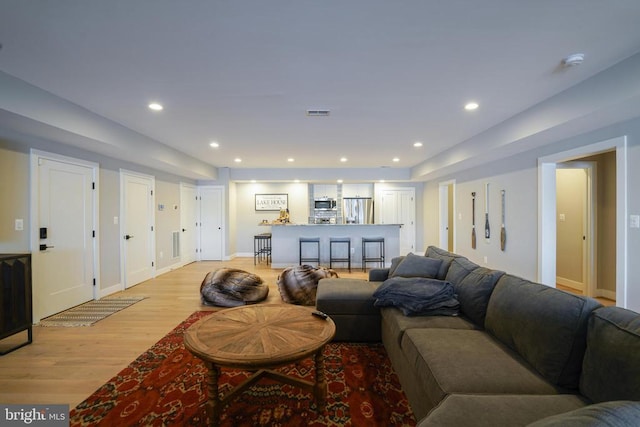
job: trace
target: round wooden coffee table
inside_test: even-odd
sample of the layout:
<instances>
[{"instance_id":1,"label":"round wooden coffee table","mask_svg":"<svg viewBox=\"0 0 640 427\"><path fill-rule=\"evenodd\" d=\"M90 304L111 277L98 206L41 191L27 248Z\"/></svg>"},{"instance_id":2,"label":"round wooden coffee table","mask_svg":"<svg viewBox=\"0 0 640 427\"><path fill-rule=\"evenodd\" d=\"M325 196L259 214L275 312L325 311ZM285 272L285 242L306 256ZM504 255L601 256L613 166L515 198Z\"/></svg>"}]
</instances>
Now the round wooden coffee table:
<instances>
[{"instance_id":1,"label":"round wooden coffee table","mask_svg":"<svg viewBox=\"0 0 640 427\"><path fill-rule=\"evenodd\" d=\"M264 376L291 385L312 391L320 410L325 405L327 389L322 349L335 336L335 324L329 317L325 320L312 315L313 308L293 305L262 305L258 304L222 310L200 320L192 325L184 334L184 346L195 355L204 361L209 371L208 385L209 399L207 405L207 413L213 427L219 425L220 412L225 404ZM304 359L313 355L315 362L315 383L287 376L269 369ZM256 371L253 375L222 398L219 394L219 380L220 372L222 367Z\"/></svg>"}]
</instances>

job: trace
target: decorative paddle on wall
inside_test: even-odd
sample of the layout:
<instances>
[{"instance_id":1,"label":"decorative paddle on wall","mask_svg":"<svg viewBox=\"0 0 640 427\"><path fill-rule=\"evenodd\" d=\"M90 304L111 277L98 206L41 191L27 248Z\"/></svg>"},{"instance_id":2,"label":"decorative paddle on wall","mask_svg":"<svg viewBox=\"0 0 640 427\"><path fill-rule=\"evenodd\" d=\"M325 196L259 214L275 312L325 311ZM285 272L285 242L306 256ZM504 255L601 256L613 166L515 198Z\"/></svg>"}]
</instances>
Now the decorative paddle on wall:
<instances>
[{"instance_id":1,"label":"decorative paddle on wall","mask_svg":"<svg viewBox=\"0 0 640 427\"><path fill-rule=\"evenodd\" d=\"M476 249L476 240L475 219L475 199L476 193L472 191L472 226L471 245L472 249Z\"/></svg>"},{"instance_id":2,"label":"decorative paddle on wall","mask_svg":"<svg viewBox=\"0 0 640 427\"><path fill-rule=\"evenodd\" d=\"M506 239L505 216L505 190L501 190L501 203L502 207L501 218L501 225L500 242L500 246L502 251L505 251L506 245Z\"/></svg>"},{"instance_id":3,"label":"decorative paddle on wall","mask_svg":"<svg viewBox=\"0 0 640 427\"><path fill-rule=\"evenodd\" d=\"M490 235L489 214L489 183L486 183L485 186L485 239L490 239Z\"/></svg>"}]
</instances>

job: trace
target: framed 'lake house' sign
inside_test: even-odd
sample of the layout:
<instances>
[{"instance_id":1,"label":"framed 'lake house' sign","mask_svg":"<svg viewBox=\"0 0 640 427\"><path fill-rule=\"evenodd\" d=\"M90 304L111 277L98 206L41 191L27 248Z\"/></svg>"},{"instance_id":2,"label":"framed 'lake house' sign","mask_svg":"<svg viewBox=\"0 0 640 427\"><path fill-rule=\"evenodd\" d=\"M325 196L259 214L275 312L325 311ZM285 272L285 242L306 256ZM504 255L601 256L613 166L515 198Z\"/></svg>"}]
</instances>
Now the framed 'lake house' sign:
<instances>
[{"instance_id":1,"label":"framed 'lake house' sign","mask_svg":"<svg viewBox=\"0 0 640 427\"><path fill-rule=\"evenodd\" d=\"M255 211L279 211L283 209L288 209L288 194L255 194Z\"/></svg>"}]
</instances>

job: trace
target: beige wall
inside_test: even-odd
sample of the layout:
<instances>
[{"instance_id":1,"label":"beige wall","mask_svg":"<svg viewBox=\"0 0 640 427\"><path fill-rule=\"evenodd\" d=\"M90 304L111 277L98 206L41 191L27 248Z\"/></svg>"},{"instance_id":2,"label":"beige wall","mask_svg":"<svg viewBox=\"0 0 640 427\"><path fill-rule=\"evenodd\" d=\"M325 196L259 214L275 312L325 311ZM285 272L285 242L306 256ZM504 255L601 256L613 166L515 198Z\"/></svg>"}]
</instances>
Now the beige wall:
<instances>
[{"instance_id":1,"label":"beige wall","mask_svg":"<svg viewBox=\"0 0 640 427\"><path fill-rule=\"evenodd\" d=\"M271 231L269 226L260 226L259 223L264 220L271 221L279 217L279 212L271 211L255 211L255 194L262 194L279 193L288 194L288 200L291 223L307 223L309 214L308 201L308 185L304 183L235 183L235 207L236 211L235 220L235 242L237 255L246 256L253 254L253 241L254 235Z\"/></svg>"},{"instance_id":2,"label":"beige wall","mask_svg":"<svg viewBox=\"0 0 640 427\"><path fill-rule=\"evenodd\" d=\"M603 290L608 293L604 296L609 296L616 291L616 193L616 156L614 152L610 152L583 159L589 161L595 161L597 165L597 238L596 292Z\"/></svg>"},{"instance_id":3,"label":"beige wall","mask_svg":"<svg viewBox=\"0 0 640 427\"><path fill-rule=\"evenodd\" d=\"M11 150L4 146L0 139L0 249L0 253L15 252L29 252L29 229L30 225L29 218L29 194L28 187L24 184L29 182L29 158L28 154ZM24 231L15 231L15 219L23 219Z\"/></svg>"},{"instance_id":4,"label":"beige wall","mask_svg":"<svg viewBox=\"0 0 640 427\"><path fill-rule=\"evenodd\" d=\"M585 213L587 185L587 175L585 169L557 169L556 174L556 207L557 211L556 220L556 273L558 283L584 291L583 262L583 250L584 242L583 237L585 230Z\"/></svg>"},{"instance_id":5,"label":"beige wall","mask_svg":"<svg viewBox=\"0 0 640 427\"><path fill-rule=\"evenodd\" d=\"M180 258L172 258L173 244L173 231L180 231L180 188L179 183L156 180L156 204L155 208L156 230L156 252L157 268L162 269L176 264L180 262ZM161 211L159 205L165 205Z\"/></svg>"}]
</instances>

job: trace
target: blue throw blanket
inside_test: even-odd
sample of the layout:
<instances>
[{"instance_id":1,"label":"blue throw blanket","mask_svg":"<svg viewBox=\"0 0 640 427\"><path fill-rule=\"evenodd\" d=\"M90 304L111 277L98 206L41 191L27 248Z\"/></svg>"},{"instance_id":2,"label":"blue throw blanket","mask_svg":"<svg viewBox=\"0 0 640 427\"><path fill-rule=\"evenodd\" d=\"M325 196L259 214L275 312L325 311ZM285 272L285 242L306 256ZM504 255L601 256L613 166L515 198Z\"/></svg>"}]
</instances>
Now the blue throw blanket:
<instances>
[{"instance_id":1,"label":"blue throw blanket","mask_svg":"<svg viewBox=\"0 0 640 427\"><path fill-rule=\"evenodd\" d=\"M419 315L445 315L454 316L459 314L459 304L453 286L448 282L435 279L411 277L394 277L386 280L374 293L372 297L376 298L375 305L379 307L393 306L399 308L406 316Z\"/></svg>"}]
</instances>

